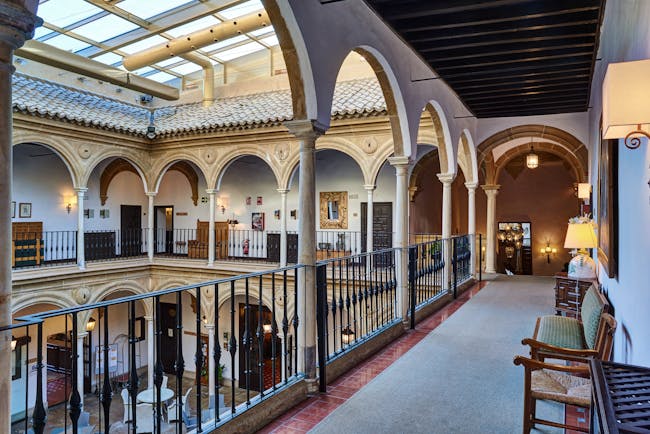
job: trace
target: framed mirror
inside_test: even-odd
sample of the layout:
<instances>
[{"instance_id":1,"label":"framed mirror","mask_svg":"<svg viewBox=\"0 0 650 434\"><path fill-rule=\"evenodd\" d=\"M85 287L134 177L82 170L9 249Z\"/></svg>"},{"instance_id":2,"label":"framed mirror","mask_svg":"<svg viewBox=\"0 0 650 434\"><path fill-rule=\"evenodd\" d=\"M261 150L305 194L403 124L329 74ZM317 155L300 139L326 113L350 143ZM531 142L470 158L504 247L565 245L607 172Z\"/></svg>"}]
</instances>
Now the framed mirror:
<instances>
[{"instance_id":1,"label":"framed mirror","mask_svg":"<svg viewBox=\"0 0 650 434\"><path fill-rule=\"evenodd\" d=\"M347 192L320 192L320 229L348 229L348 197Z\"/></svg>"}]
</instances>

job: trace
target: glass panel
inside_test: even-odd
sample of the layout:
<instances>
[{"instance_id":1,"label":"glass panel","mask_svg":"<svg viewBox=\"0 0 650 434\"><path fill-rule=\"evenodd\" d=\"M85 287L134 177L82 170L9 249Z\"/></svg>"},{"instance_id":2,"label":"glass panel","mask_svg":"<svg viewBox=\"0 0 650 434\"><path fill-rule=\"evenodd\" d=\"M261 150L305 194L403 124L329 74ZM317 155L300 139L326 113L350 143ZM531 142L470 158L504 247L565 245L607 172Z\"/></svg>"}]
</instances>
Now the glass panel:
<instances>
[{"instance_id":1,"label":"glass panel","mask_svg":"<svg viewBox=\"0 0 650 434\"><path fill-rule=\"evenodd\" d=\"M268 26L248 33L251 35L256 36L254 37L259 37L263 35L274 31L274 30L273 26Z\"/></svg>"},{"instance_id":2,"label":"glass panel","mask_svg":"<svg viewBox=\"0 0 650 434\"><path fill-rule=\"evenodd\" d=\"M143 75L147 73L156 70L153 68L148 66L134 71L131 71L131 73L138 75Z\"/></svg>"},{"instance_id":3,"label":"glass panel","mask_svg":"<svg viewBox=\"0 0 650 434\"><path fill-rule=\"evenodd\" d=\"M111 52L98 56L91 59L109 65L113 65L122 61L122 56L120 56L114 53Z\"/></svg>"},{"instance_id":4,"label":"glass panel","mask_svg":"<svg viewBox=\"0 0 650 434\"><path fill-rule=\"evenodd\" d=\"M38 39L43 36L49 34L53 32L53 31L45 27L42 27L42 26L35 29L34 39Z\"/></svg>"},{"instance_id":5,"label":"glass panel","mask_svg":"<svg viewBox=\"0 0 650 434\"><path fill-rule=\"evenodd\" d=\"M191 22L181 26L166 31L167 34L175 38L189 34L194 32L200 30L213 26L221 22L221 21L216 18L212 16L207 16L200 19Z\"/></svg>"},{"instance_id":6,"label":"glass panel","mask_svg":"<svg viewBox=\"0 0 650 434\"><path fill-rule=\"evenodd\" d=\"M175 56L173 57L172 57L163 61L161 61L155 64L156 66L165 67L173 64L178 63L183 61L184 60L176 56Z\"/></svg>"},{"instance_id":7,"label":"glass panel","mask_svg":"<svg viewBox=\"0 0 650 434\"><path fill-rule=\"evenodd\" d=\"M64 27L82 20L103 11L101 9L90 4L82 0L51 0L39 5L37 14L47 22L55 25L59 27Z\"/></svg>"},{"instance_id":8,"label":"glass panel","mask_svg":"<svg viewBox=\"0 0 650 434\"><path fill-rule=\"evenodd\" d=\"M202 69L200 66L193 63L188 63L181 65L171 69L173 71L179 74L184 75L192 73Z\"/></svg>"},{"instance_id":9,"label":"glass panel","mask_svg":"<svg viewBox=\"0 0 650 434\"><path fill-rule=\"evenodd\" d=\"M177 78L176 76L169 74L165 72L159 72L154 74L146 76L146 78L159 82L163 83Z\"/></svg>"},{"instance_id":10,"label":"glass panel","mask_svg":"<svg viewBox=\"0 0 650 434\"><path fill-rule=\"evenodd\" d=\"M219 12L220 15L228 19L236 18L237 17L251 13L264 8L260 0L252 0L233 7L225 9Z\"/></svg>"},{"instance_id":11,"label":"glass panel","mask_svg":"<svg viewBox=\"0 0 650 434\"><path fill-rule=\"evenodd\" d=\"M260 42L264 43L269 46L274 46L280 44L276 35L273 35L262 39L260 39Z\"/></svg>"},{"instance_id":12,"label":"glass panel","mask_svg":"<svg viewBox=\"0 0 650 434\"><path fill-rule=\"evenodd\" d=\"M227 61L258 51L262 50L266 48L256 42L252 42L248 44L246 44L214 55L221 60Z\"/></svg>"},{"instance_id":13,"label":"glass panel","mask_svg":"<svg viewBox=\"0 0 650 434\"><path fill-rule=\"evenodd\" d=\"M145 19L155 16L173 9L184 4L191 3L191 1L187 0L125 0L117 4L117 7L126 11L140 18Z\"/></svg>"},{"instance_id":14,"label":"glass panel","mask_svg":"<svg viewBox=\"0 0 650 434\"><path fill-rule=\"evenodd\" d=\"M74 52L79 50L91 46L84 42L66 35L61 34L53 38L48 39L45 43L64 50Z\"/></svg>"},{"instance_id":15,"label":"glass panel","mask_svg":"<svg viewBox=\"0 0 650 434\"><path fill-rule=\"evenodd\" d=\"M135 43L120 48L120 50L128 54L132 54L149 48L153 46L167 41L167 39L157 35L147 38Z\"/></svg>"},{"instance_id":16,"label":"glass panel","mask_svg":"<svg viewBox=\"0 0 650 434\"><path fill-rule=\"evenodd\" d=\"M114 15L109 15L74 29L74 32L80 35L93 40L101 42L140 27L135 24Z\"/></svg>"},{"instance_id":17,"label":"glass panel","mask_svg":"<svg viewBox=\"0 0 650 434\"><path fill-rule=\"evenodd\" d=\"M216 50L244 41L249 40L248 36L240 35L235 37L222 41L212 44L203 48L202 51L210 53Z\"/></svg>"}]
</instances>

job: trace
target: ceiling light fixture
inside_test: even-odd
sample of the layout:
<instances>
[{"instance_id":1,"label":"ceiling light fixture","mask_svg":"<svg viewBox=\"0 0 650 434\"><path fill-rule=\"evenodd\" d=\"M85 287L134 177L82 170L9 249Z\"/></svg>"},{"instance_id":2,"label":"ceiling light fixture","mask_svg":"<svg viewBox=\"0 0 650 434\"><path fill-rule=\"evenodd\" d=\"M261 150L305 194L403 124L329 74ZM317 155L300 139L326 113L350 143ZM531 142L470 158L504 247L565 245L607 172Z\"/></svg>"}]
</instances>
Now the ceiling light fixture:
<instances>
[{"instance_id":1,"label":"ceiling light fixture","mask_svg":"<svg viewBox=\"0 0 650 434\"><path fill-rule=\"evenodd\" d=\"M533 169L537 168L539 164L539 159L538 155L534 153L533 146L533 141L531 137L530 153L526 156L526 164L528 168Z\"/></svg>"}]
</instances>

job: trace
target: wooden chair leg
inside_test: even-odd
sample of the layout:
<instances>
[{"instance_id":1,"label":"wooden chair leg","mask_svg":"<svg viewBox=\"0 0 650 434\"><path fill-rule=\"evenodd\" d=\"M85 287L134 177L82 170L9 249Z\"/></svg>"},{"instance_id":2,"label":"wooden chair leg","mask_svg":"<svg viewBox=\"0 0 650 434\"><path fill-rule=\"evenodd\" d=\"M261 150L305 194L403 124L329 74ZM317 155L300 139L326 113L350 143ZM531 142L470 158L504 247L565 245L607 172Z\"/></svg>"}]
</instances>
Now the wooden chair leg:
<instances>
[{"instance_id":1,"label":"wooden chair leg","mask_svg":"<svg viewBox=\"0 0 650 434\"><path fill-rule=\"evenodd\" d=\"M525 376L524 395L524 405L523 430L523 434L529 434L532 427L531 423L532 421L532 415L531 411L535 404L530 392L530 369L526 368Z\"/></svg>"}]
</instances>

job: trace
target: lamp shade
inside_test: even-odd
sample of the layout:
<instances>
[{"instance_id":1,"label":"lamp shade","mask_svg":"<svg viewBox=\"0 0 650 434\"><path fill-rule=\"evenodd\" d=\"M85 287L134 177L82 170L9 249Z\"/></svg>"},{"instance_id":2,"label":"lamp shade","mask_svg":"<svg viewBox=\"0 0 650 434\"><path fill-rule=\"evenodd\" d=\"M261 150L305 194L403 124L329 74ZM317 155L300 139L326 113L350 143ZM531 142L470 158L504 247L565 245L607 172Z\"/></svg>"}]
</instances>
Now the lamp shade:
<instances>
[{"instance_id":1,"label":"lamp shade","mask_svg":"<svg viewBox=\"0 0 650 434\"><path fill-rule=\"evenodd\" d=\"M579 183L578 186L578 198L581 199L588 199L590 198L591 188L591 184L587 183Z\"/></svg>"},{"instance_id":2,"label":"lamp shade","mask_svg":"<svg viewBox=\"0 0 650 434\"><path fill-rule=\"evenodd\" d=\"M539 163L539 159L538 155L531 151L526 157L526 163L527 167L533 169L538 167Z\"/></svg>"},{"instance_id":3,"label":"lamp shade","mask_svg":"<svg viewBox=\"0 0 650 434\"><path fill-rule=\"evenodd\" d=\"M602 135L606 139L624 138L629 133L638 129L639 124L645 132L650 131L650 87L650 60L615 63L610 63L607 68L602 90L603 102Z\"/></svg>"},{"instance_id":4,"label":"lamp shade","mask_svg":"<svg viewBox=\"0 0 650 434\"><path fill-rule=\"evenodd\" d=\"M565 240L564 248L574 249L579 249L594 248L598 245L594 229L592 225L588 223L569 223Z\"/></svg>"}]
</instances>

